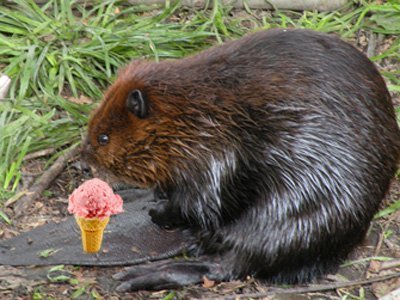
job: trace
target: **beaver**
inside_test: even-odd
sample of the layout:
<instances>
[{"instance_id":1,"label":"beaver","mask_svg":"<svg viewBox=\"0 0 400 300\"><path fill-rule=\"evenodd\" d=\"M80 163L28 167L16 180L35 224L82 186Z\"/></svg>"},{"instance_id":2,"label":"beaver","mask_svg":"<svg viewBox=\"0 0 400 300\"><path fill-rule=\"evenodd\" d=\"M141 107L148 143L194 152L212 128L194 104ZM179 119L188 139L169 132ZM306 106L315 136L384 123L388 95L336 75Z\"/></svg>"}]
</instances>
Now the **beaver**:
<instances>
[{"instance_id":1,"label":"beaver","mask_svg":"<svg viewBox=\"0 0 400 300\"><path fill-rule=\"evenodd\" d=\"M301 29L275 29L260 31L182 59L157 62L135 60L119 71L116 81L106 92L103 100L90 119L84 157L101 172L121 181L142 188L154 188L160 196L159 207L150 211L153 222L168 228L178 227L190 232L193 240L192 257L188 259L167 260L127 269L115 275L115 279L124 280L117 290L157 289L172 288L203 281L204 276L212 280L223 281L243 278L250 275L275 283L305 283L334 271L354 247L362 241L395 173L400 152L400 134L391 99L384 81L371 61L353 46L332 35Z\"/></svg>"}]
</instances>

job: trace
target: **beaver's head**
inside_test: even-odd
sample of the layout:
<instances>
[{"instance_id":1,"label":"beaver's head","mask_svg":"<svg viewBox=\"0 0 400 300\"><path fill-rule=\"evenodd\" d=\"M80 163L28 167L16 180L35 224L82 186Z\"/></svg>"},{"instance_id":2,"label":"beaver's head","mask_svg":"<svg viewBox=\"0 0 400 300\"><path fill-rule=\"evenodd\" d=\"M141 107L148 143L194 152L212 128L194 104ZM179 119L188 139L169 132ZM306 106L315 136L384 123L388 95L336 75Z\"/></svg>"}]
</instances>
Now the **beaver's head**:
<instances>
[{"instance_id":1,"label":"beaver's head","mask_svg":"<svg viewBox=\"0 0 400 300\"><path fill-rule=\"evenodd\" d=\"M83 151L84 159L97 169L100 176L118 178L118 180L144 188L151 187L171 181L176 179L177 172L185 172L189 174L191 170L203 168L209 158L223 143L218 136L222 129L214 124L211 117L212 111L205 112L192 104L184 95L187 91L181 91L172 83L155 83L149 73L156 63L144 62L140 63L132 63L120 72L116 82L108 89L102 102L92 115L89 124L87 141Z\"/></svg>"},{"instance_id":2,"label":"beaver's head","mask_svg":"<svg viewBox=\"0 0 400 300\"><path fill-rule=\"evenodd\" d=\"M125 70L121 71L117 80L108 90L98 108L93 112L89 123L87 140L83 150L83 156L98 172L100 177L114 177L125 182L141 187L149 187L154 185L157 180L162 180L168 176L167 155L162 135L171 135L171 132L164 132L170 129L165 124L166 120L159 108L159 103L152 101L150 92L139 82L128 77L128 67Z\"/></svg>"}]
</instances>

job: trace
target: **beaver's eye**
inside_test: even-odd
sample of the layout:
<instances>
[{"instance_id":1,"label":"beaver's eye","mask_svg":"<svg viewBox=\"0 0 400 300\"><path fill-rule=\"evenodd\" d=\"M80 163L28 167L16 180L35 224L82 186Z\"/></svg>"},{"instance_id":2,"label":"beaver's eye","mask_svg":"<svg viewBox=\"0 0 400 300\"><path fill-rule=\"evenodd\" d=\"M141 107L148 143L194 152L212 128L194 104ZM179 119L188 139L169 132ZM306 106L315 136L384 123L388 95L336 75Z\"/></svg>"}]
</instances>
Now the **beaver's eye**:
<instances>
[{"instance_id":1,"label":"beaver's eye","mask_svg":"<svg viewBox=\"0 0 400 300\"><path fill-rule=\"evenodd\" d=\"M98 134L97 140L100 145L106 145L109 141L109 136L105 134L100 134L99 136Z\"/></svg>"},{"instance_id":2,"label":"beaver's eye","mask_svg":"<svg viewBox=\"0 0 400 300\"><path fill-rule=\"evenodd\" d=\"M147 117L148 113L148 103L147 99L144 96L141 91L136 89L136 90L131 91L127 98L127 100L126 104L129 111L139 118L143 119Z\"/></svg>"}]
</instances>

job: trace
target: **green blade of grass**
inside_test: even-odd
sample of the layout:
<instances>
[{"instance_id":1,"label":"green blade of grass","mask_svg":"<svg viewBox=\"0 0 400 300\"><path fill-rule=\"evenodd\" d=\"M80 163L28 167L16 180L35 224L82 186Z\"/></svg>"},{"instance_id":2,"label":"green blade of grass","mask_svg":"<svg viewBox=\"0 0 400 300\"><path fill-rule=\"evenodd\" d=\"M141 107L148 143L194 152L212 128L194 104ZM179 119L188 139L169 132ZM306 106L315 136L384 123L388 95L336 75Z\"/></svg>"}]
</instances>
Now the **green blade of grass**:
<instances>
[{"instance_id":1,"label":"green blade of grass","mask_svg":"<svg viewBox=\"0 0 400 300\"><path fill-rule=\"evenodd\" d=\"M35 71L35 53L36 47L37 46L33 45L28 47L28 51L25 59L24 66L21 70L20 82L20 86L18 95L18 99L21 99L25 97L28 91L29 86L31 78L33 78L33 75Z\"/></svg>"},{"instance_id":2,"label":"green blade of grass","mask_svg":"<svg viewBox=\"0 0 400 300\"><path fill-rule=\"evenodd\" d=\"M393 203L386 208L378 212L374 217L374 219L382 218L383 217L391 214L399 210L400 210L400 200L397 200L397 201Z\"/></svg>"},{"instance_id":3,"label":"green blade of grass","mask_svg":"<svg viewBox=\"0 0 400 300\"><path fill-rule=\"evenodd\" d=\"M3 221L9 225L13 224L12 223L8 216L2 211L0 209L0 218L4 220Z\"/></svg>"}]
</instances>

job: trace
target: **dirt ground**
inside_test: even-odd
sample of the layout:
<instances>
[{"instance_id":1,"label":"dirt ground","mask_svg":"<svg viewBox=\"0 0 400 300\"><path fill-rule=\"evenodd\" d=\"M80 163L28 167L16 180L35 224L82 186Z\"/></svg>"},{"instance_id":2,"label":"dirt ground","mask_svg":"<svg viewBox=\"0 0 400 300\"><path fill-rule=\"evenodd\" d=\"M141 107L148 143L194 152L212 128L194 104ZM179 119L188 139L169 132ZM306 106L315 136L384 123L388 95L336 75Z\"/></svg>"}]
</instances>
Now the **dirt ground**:
<instances>
[{"instance_id":1,"label":"dirt ground","mask_svg":"<svg viewBox=\"0 0 400 300\"><path fill-rule=\"evenodd\" d=\"M115 282L109 277L121 268L96 268L67 266L56 274L65 276L62 283L52 283L48 277L55 278L54 271L49 275L49 267L42 267L16 268L0 266L0 299L142 299L146 298L150 299L229 298L234 299L236 295L268 292L272 287L252 278L242 281L223 283L217 283L205 281L203 285L191 286L177 291L141 292L122 294L114 293ZM400 259L400 209L396 213L375 220L364 243L354 251L349 259L350 263L342 266L337 274L330 274L324 279L314 283L318 286L333 285L338 282L364 280L400 271L400 264L389 265L384 258ZM63 172L53 182L51 186L40 199L33 204L23 216L15 218L12 207L7 207L4 211L12 220L12 226L0 222L0 239L6 239L11 238L30 229L47 223L52 220L59 221L68 217L67 209L67 199L70 192L81 183L82 179L81 173L75 160L70 162ZM267 299L346 299L376 299L392 291L400 288L400 277L389 280L347 287L332 288L328 291L299 292L289 295L279 295L272 297L262 297ZM45 158L26 161L24 168L24 181L27 186L39 175L43 172ZM377 54L383 52L393 42L389 39L379 41L378 45L371 50L368 42L369 36L361 33L354 42L361 50ZM390 192L382 205L383 208L400 199L400 179L394 179ZM390 61L385 61L379 67L386 70L400 69L400 65L394 63ZM396 106L400 105L400 95L393 95L393 99ZM377 257L381 260L371 260L370 257ZM400 299L399 295L394 297L389 299ZM302 286L310 288L315 285ZM245 299L251 298L249 294Z\"/></svg>"}]
</instances>

